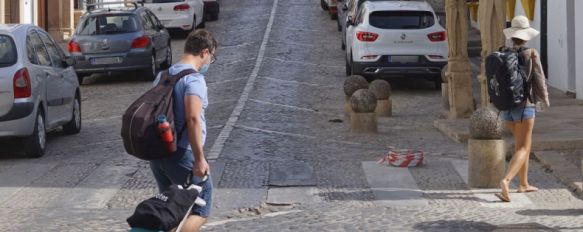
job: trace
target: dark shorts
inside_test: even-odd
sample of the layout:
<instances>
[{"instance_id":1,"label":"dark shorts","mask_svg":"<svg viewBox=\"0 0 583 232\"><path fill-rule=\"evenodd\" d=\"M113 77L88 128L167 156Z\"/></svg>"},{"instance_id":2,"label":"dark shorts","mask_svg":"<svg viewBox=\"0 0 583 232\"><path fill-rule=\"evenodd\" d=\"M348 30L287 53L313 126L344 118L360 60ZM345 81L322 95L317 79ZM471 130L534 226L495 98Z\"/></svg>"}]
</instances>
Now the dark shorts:
<instances>
[{"instance_id":1,"label":"dark shorts","mask_svg":"<svg viewBox=\"0 0 583 232\"><path fill-rule=\"evenodd\" d=\"M526 107L520 107L507 111L502 111L502 116L505 121L515 122L518 121L535 118L536 112L536 110L534 106L530 106Z\"/></svg>"},{"instance_id":2,"label":"dark shorts","mask_svg":"<svg viewBox=\"0 0 583 232\"><path fill-rule=\"evenodd\" d=\"M170 158L150 161L150 167L153 173L157 183L159 191L162 192L168 189L171 184L182 184L186 183L186 179L192 171L192 168L194 160L193 151L179 148ZM209 175L208 180L201 185L202 189L203 189L199 197L205 200L207 204L204 207L194 206L192 210L192 214L207 218L208 218L211 212L212 204L212 192L213 188L211 175ZM202 183L202 179L199 177L193 176L190 182L195 184Z\"/></svg>"}]
</instances>

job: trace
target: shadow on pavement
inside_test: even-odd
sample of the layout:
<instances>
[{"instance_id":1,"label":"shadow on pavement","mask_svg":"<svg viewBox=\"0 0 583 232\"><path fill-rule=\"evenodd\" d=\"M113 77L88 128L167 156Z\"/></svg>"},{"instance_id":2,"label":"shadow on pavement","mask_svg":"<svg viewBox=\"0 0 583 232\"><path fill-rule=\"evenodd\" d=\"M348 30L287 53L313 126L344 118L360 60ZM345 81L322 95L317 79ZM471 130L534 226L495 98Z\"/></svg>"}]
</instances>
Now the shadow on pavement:
<instances>
[{"instance_id":1,"label":"shadow on pavement","mask_svg":"<svg viewBox=\"0 0 583 232\"><path fill-rule=\"evenodd\" d=\"M434 221L418 223L412 228L423 231L490 231L496 232L509 231L514 231L512 232L521 231L559 231L556 229L547 227L543 225L536 223L509 224L499 225L493 225L485 222L481 222L461 220L441 220L437 221Z\"/></svg>"},{"instance_id":2,"label":"shadow on pavement","mask_svg":"<svg viewBox=\"0 0 583 232\"><path fill-rule=\"evenodd\" d=\"M519 215L530 216L578 216L583 215L583 209L562 209L558 210L548 209L530 209L528 210L524 210L518 211L515 213Z\"/></svg>"}]
</instances>

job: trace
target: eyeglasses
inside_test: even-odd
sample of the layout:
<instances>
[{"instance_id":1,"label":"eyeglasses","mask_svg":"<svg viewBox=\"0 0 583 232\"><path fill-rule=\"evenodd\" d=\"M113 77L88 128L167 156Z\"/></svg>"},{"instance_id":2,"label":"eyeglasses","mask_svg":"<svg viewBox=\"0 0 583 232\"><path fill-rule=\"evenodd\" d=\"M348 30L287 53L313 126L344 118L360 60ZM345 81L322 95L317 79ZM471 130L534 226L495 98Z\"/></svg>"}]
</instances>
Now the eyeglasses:
<instances>
[{"instance_id":1,"label":"eyeglasses","mask_svg":"<svg viewBox=\"0 0 583 232\"><path fill-rule=\"evenodd\" d=\"M209 54L211 55L211 59L210 63L212 64L215 63L216 59L215 55L213 53Z\"/></svg>"}]
</instances>

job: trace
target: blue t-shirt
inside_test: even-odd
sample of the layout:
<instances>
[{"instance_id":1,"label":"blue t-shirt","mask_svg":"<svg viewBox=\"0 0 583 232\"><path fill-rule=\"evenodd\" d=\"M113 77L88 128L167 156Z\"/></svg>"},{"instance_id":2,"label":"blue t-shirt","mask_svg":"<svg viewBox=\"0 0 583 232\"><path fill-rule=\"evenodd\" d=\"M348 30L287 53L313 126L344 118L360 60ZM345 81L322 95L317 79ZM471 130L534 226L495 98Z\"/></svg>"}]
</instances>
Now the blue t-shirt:
<instances>
[{"instance_id":1,"label":"blue t-shirt","mask_svg":"<svg viewBox=\"0 0 583 232\"><path fill-rule=\"evenodd\" d=\"M183 134L181 135L177 145L181 148L192 150L191 146L188 140L188 133L185 127L185 105L184 96L198 96L201 100L203 104L203 108L200 116L201 120L200 125L202 129L202 143L204 146L206 139L206 128L205 109L207 108L208 104L207 86L203 75L199 73L194 73L183 77L182 79L178 81L174 89L174 111L175 119L174 117L175 128L179 134L183 129ZM192 65L180 63L176 63L168 69L171 75L175 75L184 70L188 69L192 69L196 70ZM154 82L154 86L158 83L161 74L159 74Z\"/></svg>"}]
</instances>

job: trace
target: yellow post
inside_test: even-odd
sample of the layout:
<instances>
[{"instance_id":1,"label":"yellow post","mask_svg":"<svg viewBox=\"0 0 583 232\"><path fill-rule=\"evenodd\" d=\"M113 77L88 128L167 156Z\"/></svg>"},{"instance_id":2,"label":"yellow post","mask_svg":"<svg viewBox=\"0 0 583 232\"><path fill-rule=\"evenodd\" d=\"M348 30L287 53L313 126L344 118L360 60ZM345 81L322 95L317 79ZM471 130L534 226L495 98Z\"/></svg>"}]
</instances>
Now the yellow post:
<instances>
[{"instance_id":1,"label":"yellow post","mask_svg":"<svg viewBox=\"0 0 583 232\"><path fill-rule=\"evenodd\" d=\"M536 1L534 0L521 0L522 2L523 7L525 11L526 16L532 21L533 20L534 20L535 9L535 5Z\"/></svg>"},{"instance_id":2,"label":"yellow post","mask_svg":"<svg viewBox=\"0 0 583 232\"><path fill-rule=\"evenodd\" d=\"M506 25L506 15L507 11L506 6L506 0L485 0L481 2L479 11L480 33L481 31L482 50L481 54L482 58L481 72L478 78L481 86L481 106L484 107L489 104L489 98L485 72L485 58L490 54L505 44L505 39L503 34L503 30ZM488 23L481 23L486 22Z\"/></svg>"},{"instance_id":3,"label":"yellow post","mask_svg":"<svg viewBox=\"0 0 583 232\"><path fill-rule=\"evenodd\" d=\"M511 21L515 14L516 0L507 0L507 14L506 21Z\"/></svg>"},{"instance_id":4,"label":"yellow post","mask_svg":"<svg viewBox=\"0 0 583 232\"><path fill-rule=\"evenodd\" d=\"M477 2L471 2L467 4L470 10L470 14L472 19L472 21L477 22L478 20L478 13L479 3Z\"/></svg>"},{"instance_id":5,"label":"yellow post","mask_svg":"<svg viewBox=\"0 0 583 232\"><path fill-rule=\"evenodd\" d=\"M5 16L6 18L5 9L5 0L0 0L0 24L4 24L5 22Z\"/></svg>"}]
</instances>

